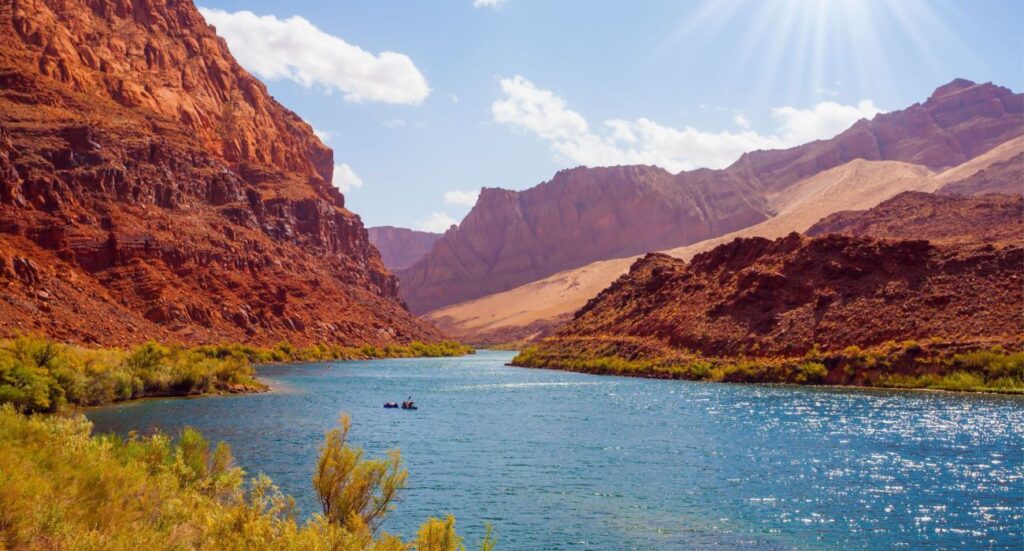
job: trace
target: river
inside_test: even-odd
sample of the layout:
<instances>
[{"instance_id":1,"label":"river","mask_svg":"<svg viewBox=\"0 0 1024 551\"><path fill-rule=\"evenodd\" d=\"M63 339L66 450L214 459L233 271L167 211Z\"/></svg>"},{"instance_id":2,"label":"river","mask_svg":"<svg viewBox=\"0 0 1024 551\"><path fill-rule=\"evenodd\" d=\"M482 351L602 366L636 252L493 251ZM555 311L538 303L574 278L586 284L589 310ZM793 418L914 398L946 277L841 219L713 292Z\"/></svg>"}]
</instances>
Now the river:
<instances>
[{"instance_id":1,"label":"river","mask_svg":"<svg viewBox=\"0 0 1024 551\"><path fill-rule=\"evenodd\" d=\"M453 512L470 550L480 541L485 521L494 523L500 550L754 548L758 549L1023 548L1024 539L1024 399L1018 397L782 386L739 385L609 377L504 366L512 353L485 351L464 358L412 359L263 366L258 372L275 390L269 394L137 401L88 411L97 431L178 432L184 424L198 428L212 440L229 442L239 464L251 473L265 472L309 514L318 510L310 479L323 435L344 411L353 415L352 441L374 456L399 447L409 472L409 487L382 529L408 537L427 516ZM384 401L400 401L411 395L421 407L416 411L382 409Z\"/></svg>"}]
</instances>

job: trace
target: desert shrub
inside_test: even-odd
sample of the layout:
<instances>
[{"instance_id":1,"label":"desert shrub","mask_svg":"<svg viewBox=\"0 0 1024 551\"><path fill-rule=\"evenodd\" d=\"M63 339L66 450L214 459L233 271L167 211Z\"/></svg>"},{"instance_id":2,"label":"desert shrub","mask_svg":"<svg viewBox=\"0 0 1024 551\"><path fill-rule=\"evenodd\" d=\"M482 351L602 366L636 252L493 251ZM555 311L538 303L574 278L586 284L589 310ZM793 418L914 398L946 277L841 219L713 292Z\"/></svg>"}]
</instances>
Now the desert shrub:
<instances>
[{"instance_id":1,"label":"desert shrub","mask_svg":"<svg viewBox=\"0 0 1024 551\"><path fill-rule=\"evenodd\" d=\"M145 437L91 436L91 424L82 416L29 416L17 413L11 404L0 405L0 549L95 549L133 551L140 549L220 549L358 551L408 551L412 545L388 534L375 534L366 525L344 526L318 514L300 525L294 499L285 496L263 475L248 479L234 463L228 446L212 444L193 429L184 429L175 441L163 434ZM460 548L443 545L461 542L450 517L444 521L429 519L419 531L418 549L436 551ZM362 451L342 443L357 472L364 469ZM493 551L494 541L489 529L481 549Z\"/></svg>"},{"instance_id":2,"label":"desert shrub","mask_svg":"<svg viewBox=\"0 0 1024 551\"><path fill-rule=\"evenodd\" d=\"M225 390L233 386L261 389L252 364L275 361L301 361L420 356L455 356L474 352L470 347L452 342L418 343L402 346L350 348L321 344L299 349L287 343L278 344L272 350L243 345L215 345L194 347L166 346L151 342L127 350L91 349L63 345L36 336L21 336L8 341L0 341L0 403L11 403L19 410L29 412L54 412L67 404L91 406L148 396L201 394Z\"/></svg>"},{"instance_id":3,"label":"desert shrub","mask_svg":"<svg viewBox=\"0 0 1024 551\"><path fill-rule=\"evenodd\" d=\"M827 368L822 364L818 362L803 362L796 367L797 372L793 382L804 384L820 383L828 374Z\"/></svg>"}]
</instances>

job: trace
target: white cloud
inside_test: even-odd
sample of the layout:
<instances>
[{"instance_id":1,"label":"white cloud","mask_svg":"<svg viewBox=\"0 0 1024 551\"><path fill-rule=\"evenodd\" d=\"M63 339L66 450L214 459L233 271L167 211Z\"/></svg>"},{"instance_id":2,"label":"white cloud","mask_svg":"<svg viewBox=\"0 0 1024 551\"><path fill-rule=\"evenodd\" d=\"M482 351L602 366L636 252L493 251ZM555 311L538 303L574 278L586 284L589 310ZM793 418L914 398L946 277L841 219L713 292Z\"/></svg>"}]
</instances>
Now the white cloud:
<instances>
[{"instance_id":1,"label":"white cloud","mask_svg":"<svg viewBox=\"0 0 1024 551\"><path fill-rule=\"evenodd\" d=\"M779 107L772 110L773 117L780 122L782 139L788 144L795 145L818 139L829 138L845 130L860 118L870 118L883 111L870 100L862 100L856 106L844 105L830 101L819 103L812 108L803 110L790 107Z\"/></svg>"},{"instance_id":2,"label":"white cloud","mask_svg":"<svg viewBox=\"0 0 1024 551\"><path fill-rule=\"evenodd\" d=\"M356 102L368 101L404 104L419 104L429 95L430 89L425 78L408 56L400 53L385 51L375 55L332 35L326 33L299 15L282 20L272 15L259 16L249 11L228 12L220 9L199 8L207 21L216 26L218 34L225 38L233 54L242 66L263 78L292 80L306 87L321 86L330 91L337 90L343 92L345 100Z\"/></svg>"},{"instance_id":3,"label":"white cloud","mask_svg":"<svg viewBox=\"0 0 1024 551\"><path fill-rule=\"evenodd\" d=\"M736 113L734 116L734 122L740 127L746 130L751 130L751 124L749 120L741 113Z\"/></svg>"},{"instance_id":4,"label":"white cloud","mask_svg":"<svg viewBox=\"0 0 1024 551\"><path fill-rule=\"evenodd\" d=\"M322 130L314 128L313 131L316 136L323 142L326 143L332 139L335 134L335 131L326 130Z\"/></svg>"},{"instance_id":5,"label":"white cloud","mask_svg":"<svg viewBox=\"0 0 1024 551\"><path fill-rule=\"evenodd\" d=\"M566 101L549 91L536 88L532 83L521 76L516 76L511 79L501 79L500 85L507 98L495 101L492 105L492 115L496 122L507 124L515 128L532 132L543 138L554 141L571 139L576 136L587 134L589 130L586 120L579 114L566 108Z\"/></svg>"},{"instance_id":6,"label":"white cloud","mask_svg":"<svg viewBox=\"0 0 1024 551\"><path fill-rule=\"evenodd\" d=\"M457 224L457 221L444 212L437 211L433 211L427 218L419 222L416 229L436 233L443 233L451 226Z\"/></svg>"},{"instance_id":7,"label":"white cloud","mask_svg":"<svg viewBox=\"0 0 1024 551\"><path fill-rule=\"evenodd\" d=\"M509 0L473 0L473 8L499 8Z\"/></svg>"},{"instance_id":8,"label":"white cloud","mask_svg":"<svg viewBox=\"0 0 1024 551\"><path fill-rule=\"evenodd\" d=\"M381 124L388 128L394 129L399 128L406 126L406 121L402 119L391 119L386 121Z\"/></svg>"},{"instance_id":9,"label":"white cloud","mask_svg":"<svg viewBox=\"0 0 1024 551\"><path fill-rule=\"evenodd\" d=\"M364 185L363 181L348 164L343 163L335 166L332 181L333 185L339 189L342 193L347 193L356 188L360 188Z\"/></svg>"},{"instance_id":10,"label":"white cloud","mask_svg":"<svg viewBox=\"0 0 1024 551\"><path fill-rule=\"evenodd\" d=\"M748 120L739 114L733 120L742 127L741 131L708 132L689 126L679 129L662 125L645 117L633 120L615 119L605 121L601 132L592 130L584 117L568 108L566 101L548 90L540 89L520 75L499 81L505 96L492 104L492 115L495 121L520 131L532 133L548 141L556 157L563 161L591 166L605 166L619 164L654 164L674 172L702 167L722 168L732 163L742 154L752 150L785 148L816 139L831 137L851 125L859 118L872 116L881 111L868 99L855 106L845 106L830 102L823 102L809 109L782 107L773 109L772 115L779 125L775 133L763 135L750 129Z\"/></svg>"},{"instance_id":11,"label":"white cloud","mask_svg":"<svg viewBox=\"0 0 1024 551\"><path fill-rule=\"evenodd\" d=\"M444 200L446 204L471 207L475 205L480 191L478 188L477 190L465 191L458 190L448 191L444 193Z\"/></svg>"}]
</instances>

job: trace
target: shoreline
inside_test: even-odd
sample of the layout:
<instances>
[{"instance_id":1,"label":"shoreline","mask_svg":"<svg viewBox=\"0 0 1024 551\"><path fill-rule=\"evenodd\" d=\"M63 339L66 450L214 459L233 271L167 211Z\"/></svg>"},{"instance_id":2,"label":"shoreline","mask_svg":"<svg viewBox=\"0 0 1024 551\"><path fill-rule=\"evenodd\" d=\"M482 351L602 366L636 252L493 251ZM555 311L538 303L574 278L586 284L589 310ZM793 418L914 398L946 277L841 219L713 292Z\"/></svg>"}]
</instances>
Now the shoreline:
<instances>
[{"instance_id":1,"label":"shoreline","mask_svg":"<svg viewBox=\"0 0 1024 551\"><path fill-rule=\"evenodd\" d=\"M649 379L695 383L777 387L808 388L817 388L838 390L915 392L960 395L964 394L1024 398L1024 391L1006 390L963 390L917 387L897 387L842 384L805 384L785 382L718 381L702 379L689 379L680 377L664 376L649 374L638 374L604 373L569 369L550 366L536 366L507 363L504 366L522 369L535 369L604 377L620 377L630 379Z\"/></svg>"},{"instance_id":2,"label":"shoreline","mask_svg":"<svg viewBox=\"0 0 1024 551\"><path fill-rule=\"evenodd\" d=\"M284 388L275 388L258 377L257 371L257 380L263 388L254 388L248 387L243 390L219 390L211 392L190 393L186 394L162 393L130 398L125 400L119 400L103 404L89 405L76 405L68 410L73 411L90 411L105 408L116 407L153 400L172 399L180 399L185 400L220 397L240 396L286 392ZM322 363L347 362L358 362L405 359L418 359L448 357L462 357L475 354L478 349L461 355L433 356L429 355L419 356L345 358L339 359L307 360L295 361L261 362L252 366L256 370L263 366L274 367Z\"/></svg>"}]
</instances>

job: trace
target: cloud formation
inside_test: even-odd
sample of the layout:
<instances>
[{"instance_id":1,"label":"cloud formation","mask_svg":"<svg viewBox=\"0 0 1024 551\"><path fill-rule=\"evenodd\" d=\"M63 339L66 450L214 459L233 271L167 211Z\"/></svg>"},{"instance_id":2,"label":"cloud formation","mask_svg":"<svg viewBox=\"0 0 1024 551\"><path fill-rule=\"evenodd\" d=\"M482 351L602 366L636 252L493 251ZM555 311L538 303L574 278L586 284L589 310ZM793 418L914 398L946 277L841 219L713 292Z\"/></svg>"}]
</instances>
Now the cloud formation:
<instances>
[{"instance_id":1,"label":"cloud formation","mask_svg":"<svg viewBox=\"0 0 1024 551\"><path fill-rule=\"evenodd\" d=\"M348 164L343 163L334 166L332 184L342 192L347 193L352 190L363 187L364 183L363 181Z\"/></svg>"},{"instance_id":2,"label":"cloud formation","mask_svg":"<svg viewBox=\"0 0 1024 551\"><path fill-rule=\"evenodd\" d=\"M433 211L427 218L418 222L416 229L429 232L438 233L443 233L451 226L457 224L457 221L444 212L438 211Z\"/></svg>"},{"instance_id":3,"label":"cloud formation","mask_svg":"<svg viewBox=\"0 0 1024 551\"><path fill-rule=\"evenodd\" d=\"M419 104L429 95L430 89L425 78L408 56L400 53L385 51L375 55L323 31L299 15L282 20L272 15L257 15L249 11L228 12L224 10L211 8L198 8L208 22L216 26L218 34L226 40L232 53L242 66L265 79L288 79L307 87L320 86L330 91L341 91L346 100L352 102L380 102L396 104Z\"/></svg>"},{"instance_id":4,"label":"cloud formation","mask_svg":"<svg viewBox=\"0 0 1024 551\"><path fill-rule=\"evenodd\" d=\"M507 2L507 0L473 0L473 8L498 8Z\"/></svg>"},{"instance_id":5,"label":"cloud formation","mask_svg":"<svg viewBox=\"0 0 1024 551\"><path fill-rule=\"evenodd\" d=\"M775 133L765 135L752 131L746 118L738 117L733 121L742 127L740 131L707 132L690 126L679 129L663 125L645 118L631 120L617 119L606 120L600 129L592 129L582 115L568 108L566 101L549 90L540 89L521 75L499 80L504 96L492 104L492 119L516 130L533 134L549 142L554 155L562 161L590 166L605 166L619 164L650 164L660 166L674 172L702 167L724 168L748 151L791 147L811 140L831 137L847 128L860 118L869 118L882 111L869 100L862 101L854 107L831 102L822 102L809 109L782 107L773 109L771 114L778 127Z\"/></svg>"},{"instance_id":6,"label":"cloud formation","mask_svg":"<svg viewBox=\"0 0 1024 551\"><path fill-rule=\"evenodd\" d=\"M332 139L335 134L334 131L326 130L322 130L314 128L313 131L314 135L318 137L322 141L320 142L326 143Z\"/></svg>"},{"instance_id":7,"label":"cloud formation","mask_svg":"<svg viewBox=\"0 0 1024 551\"><path fill-rule=\"evenodd\" d=\"M463 191L458 190L448 191L444 193L444 200L446 204L471 207L475 205L480 191L478 188L477 190Z\"/></svg>"}]
</instances>

